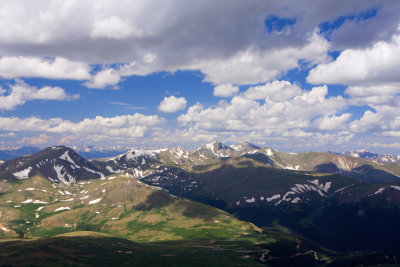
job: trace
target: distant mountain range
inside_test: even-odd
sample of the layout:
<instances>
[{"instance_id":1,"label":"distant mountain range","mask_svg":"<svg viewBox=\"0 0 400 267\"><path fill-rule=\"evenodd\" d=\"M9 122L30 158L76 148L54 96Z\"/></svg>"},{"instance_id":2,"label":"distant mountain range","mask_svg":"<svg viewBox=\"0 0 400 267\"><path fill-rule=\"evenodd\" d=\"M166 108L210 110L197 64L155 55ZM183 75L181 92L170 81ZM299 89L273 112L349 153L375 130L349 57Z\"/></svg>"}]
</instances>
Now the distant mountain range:
<instances>
[{"instance_id":1,"label":"distant mountain range","mask_svg":"<svg viewBox=\"0 0 400 267\"><path fill-rule=\"evenodd\" d=\"M7 160L30 154L40 151L40 148L28 146L26 146L24 147L11 149L11 148L0 149L0 160L4 161Z\"/></svg>"},{"instance_id":2,"label":"distant mountain range","mask_svg":"<svg viewBox=\"0 0 400 267\"><path fill-rule=\"evenodd\" d=\"M131 150L116 156L101 159L87 160L70 148L62 146L51 147L32 154L6 161L0 165L0 188L5 192L17 182L23 183L37 177L46 179L55 186L68 186L75 187L93 181L97 190L108 182L107 177L118 176L134 178L139 182L168 192L172 195L204 203L224 210L243 220L252 222L265 229L286 229L330 249L345 251L359 250L364 251L399 248L400 231L398 227L400 223L400 164L395 156L389 158L361 151L341 154L316 152L294 153L283 153L267 147L261 148L247 142L229 147L219 142L212 142L190 152L180 147L155 150ZM73 194L71 198L79 205L78 200Z\"/></svg>"}]
</instances>

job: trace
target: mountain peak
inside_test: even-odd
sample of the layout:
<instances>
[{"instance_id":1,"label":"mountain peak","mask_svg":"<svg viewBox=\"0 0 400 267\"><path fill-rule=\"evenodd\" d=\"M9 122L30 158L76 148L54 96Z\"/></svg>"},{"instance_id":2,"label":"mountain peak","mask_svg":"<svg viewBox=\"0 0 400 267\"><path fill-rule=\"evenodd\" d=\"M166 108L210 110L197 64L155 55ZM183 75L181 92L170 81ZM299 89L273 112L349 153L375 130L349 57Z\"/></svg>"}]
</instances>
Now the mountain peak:
<instances>
[{"instance_id":1,"label":"mountain peak","mask_svg":"<svg viewBox=\"0 0 400 267\"><path fill-rule=\"evenodd\" d=\"M68 147L64 146L54 146L52 147L46 148L36 153L10 160L2 164L0 168L0 177L12 180L19 179L17 180L26 179L36 175L39 175L57 183L61 182L67 184L73 183L81 179L99 178L104 176L100 169Z\"/></svg>"},{"instance_id":2,"label":"mountain peak","mask_svg":"<svg viewBox=\"0 0 400 267\"><path fill-rule=\"evenodd\" d=\"M217 151L222 150L231 150L232 148L218 141L215 141L213 142L205 145L202 147L210 150L215 154Z\"/></svg>"},{"instance_id":3,"label":"mountain peak","mask_svg":"<svg viewBox=\"0 0 400 267\"><path fill-rule=\"evenodd\" d=\"M241 152L245 151L252 150L260 149L261 148L247 141L243 142L239 144L233 145L230 147L234 149L237 151Z\"/></svg>"}]
</instances>

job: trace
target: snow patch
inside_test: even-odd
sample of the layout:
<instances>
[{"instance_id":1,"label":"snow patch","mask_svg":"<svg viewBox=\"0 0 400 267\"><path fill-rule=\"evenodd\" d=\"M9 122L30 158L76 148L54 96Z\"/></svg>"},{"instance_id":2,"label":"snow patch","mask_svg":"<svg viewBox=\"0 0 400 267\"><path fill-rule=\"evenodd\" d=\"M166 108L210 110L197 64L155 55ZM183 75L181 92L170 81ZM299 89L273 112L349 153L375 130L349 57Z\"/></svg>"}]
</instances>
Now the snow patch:
<instances>
[{"instance_id":1,"label":"snow patch","mask_svg":"<svg viewBox=\"0 0 400 267\"><path fill-rule=\"evenodd\" d=\"M62 172L64 168L63 166L59 165L54 165L54 167L53 168L57 175L58 180L64 183L64 184L68 184L73 183L76 181L75 178L70 175L65 171L64 174Z\"/></svg>"},{"instance_id":2,"label":"snow patch","mask_svg":"<svg viewBox=\"0 0 400 267\"><path fill-rule=\"evenodd\" d=\"M27 188L24 190L28 191L32 191L37 189L30 187L32 188Z\"/></svg>"},{"instance_id":3,"label":"snow patch","mask_svg":"<svg viewBox=\"0 0 400 267\"><path fill-rule=\"evenodd\" d=\"M389 187L393 188L397 190L400 190L400 186L395 186L393 185Z\"/></svg>"},{"instance_id":4,"label":"snow patch","mask_svg":"<svg viewBox=\"0 0 400 267\"><path fill-rule=\"evenodd\" d=\"M255 198L253 197L250 199L246 199L246 202L249 203L254 203L255 202Z\"/></svg>"},{"instance_id":5,"label":"snow patch","mask_svg":"<svg viewBox=\"0 0 400 267\"><path fill-rule=\"evenodd\" d=\"M102 199L103 198L99 198L94 200L89 201L88 205L89 204L90 205L95 204L101 201Z\"/></svg>"},{"instance_id":6,"label":"snow patch","mask_svg":"<svg viewBox=\"0 0 400 267\"><path fill-rule=\"evenodd\" d=\"M374 195L378 194L382 194L383 192L386 188L384 186L383 188L379 188L374 194Z\"/></svg>"},{"instance_id":7,"label":"snow patch","mask_svg":"<svg viewBox=\"0 0 400 267\"><path fill-rule=\"evenodd\" d=\"M59 157L60 159L65 160L69 162L75 167L79 168L79 166L77 166L77 164L73 161L69 155L69 151L68 150L64 152L64 154Z\"/></svg>"},{"instance_id":8,"label":"snow patch","mask_svg":"<svg viewBox=\"0 0 400 267\"><path fill-rule=\"evenodd\" d=\"M70 199L60 200L61 201L66 202L73 201L75 199L71 198Z\"/></svg>"},{"instance_id":9,"label":"snow patch","mask_svg":"<svg viewBox=\"0 0 400 267\"><path fill-rule=\"evenodd\" d=\"M49 204L49 203L44 201L38 200L34 200L33 203L36 204Z\"/></svg>"},{"instance_id":10,"label":"snow patch","mask_svg":"<svg viewBox=\"0 0 400 267\"><path fill-rule=\"evenodd\" d=\"M272 201L276 199L278 199L282 196L280 194L276 194L276 195L271 196L273 197L271 197L265 199L269 202Z\"/></svg>"},{"instance_id":11,"label":"snow patch","mask_svg":"<svg viewBox=\"0 0 400 267\"><path fill-rule=\"evenodd\" d=\"M54 210L56 212L66 210L70 210L70 208L68 207L60 207Z\"/></svg>"},{"instance_id":12,"label":"snow patch","mask_svg":"<svg viewBox=\"0 0 400 267\"><path fill-rule=\"evenodd\" d=\"M291 202L295 204L301 201L302 200L298 197L297 197L295 198L291 201Z\"/></svg>"},{"instance_id":13,"label":"snow patch","mask_svg":"<svg viewBox=\"0 0 400 267\"><path fill-rule=\"evenodd\" d=\"M29 178L29 174L32 169L32 167L29 167L21 171L13 173L14 176L18 179L25 179Z\"/></svg>"}]
</instances>

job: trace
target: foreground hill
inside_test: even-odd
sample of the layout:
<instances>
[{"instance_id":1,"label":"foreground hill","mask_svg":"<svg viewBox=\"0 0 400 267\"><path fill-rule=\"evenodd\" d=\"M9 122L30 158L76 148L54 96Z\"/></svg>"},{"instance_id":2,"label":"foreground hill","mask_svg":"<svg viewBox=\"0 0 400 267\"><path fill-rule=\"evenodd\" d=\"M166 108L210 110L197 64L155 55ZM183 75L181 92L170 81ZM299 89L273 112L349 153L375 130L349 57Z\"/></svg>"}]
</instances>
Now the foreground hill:
<instances>
[{"instance_id":1,"label":"foreground hill","mask_svg":"<svg viewBox=\"0 0 400 267\"><path fill-rule=\"evenodd\" d=\"M259 257L254 250L256 246L249 242L216 241L212 243L199 240L187 241L138 243L128 240L94 232L76 232L45 238L29 240L0 241L0 266L7 266L212 266L216 264L220 266L266 266L259 261Z\"/></svg>"}]
</instances>

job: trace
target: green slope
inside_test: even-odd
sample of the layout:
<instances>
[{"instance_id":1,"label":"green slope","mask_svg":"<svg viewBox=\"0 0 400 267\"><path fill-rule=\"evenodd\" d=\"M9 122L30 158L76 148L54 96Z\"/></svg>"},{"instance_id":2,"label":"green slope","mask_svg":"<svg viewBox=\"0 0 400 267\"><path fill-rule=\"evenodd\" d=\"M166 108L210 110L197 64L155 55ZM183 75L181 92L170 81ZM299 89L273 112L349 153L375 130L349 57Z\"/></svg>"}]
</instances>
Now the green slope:
<instances>
[{"instance_id":1,"label":"green slope","mask_svg":"<svg viewBox=\"0 0 400 267\"><path fill-rule=\"evenodd\" d=\"M87 230L105 233L142 242L162 240L203 239L223 239L238 240L247 239L255 242L260 238L254 225L238 220L226 212L217 209L203 204L174 197L165 192L143 184L134 179L123 176L111 176L103 180L99 179L82 182L72 185L52 184L44 178L36 177L13 184L0 195L0 208L1 212L0 223L8 230L0 232L4 236L13 236L17 234L30 237L37 237L48 236L80 230Z\"/></svg>"}]
</instances>

